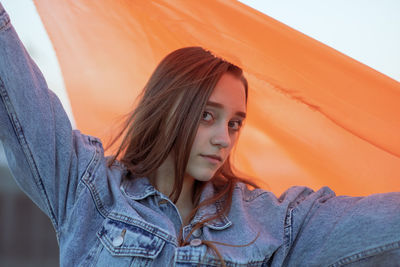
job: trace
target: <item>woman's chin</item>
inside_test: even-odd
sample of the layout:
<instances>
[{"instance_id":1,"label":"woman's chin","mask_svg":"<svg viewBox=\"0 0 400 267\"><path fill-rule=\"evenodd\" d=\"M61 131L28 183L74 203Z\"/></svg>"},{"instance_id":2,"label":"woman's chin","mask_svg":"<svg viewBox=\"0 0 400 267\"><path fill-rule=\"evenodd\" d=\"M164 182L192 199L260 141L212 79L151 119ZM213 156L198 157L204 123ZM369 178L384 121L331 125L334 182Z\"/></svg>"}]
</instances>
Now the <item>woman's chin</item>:
<instances>
[{"instance_id":1,"label":"woman's chin","mask_svg":"<svg viewBox=\"0 0 400 267\"><path fill-rule=\"evenodd\" d=\"M192 172L192 174L188 173L188 174L196 180L204 182L211 180L215 173L216 172L198 171L196 172Z\"/></svg>"}]
</instances>

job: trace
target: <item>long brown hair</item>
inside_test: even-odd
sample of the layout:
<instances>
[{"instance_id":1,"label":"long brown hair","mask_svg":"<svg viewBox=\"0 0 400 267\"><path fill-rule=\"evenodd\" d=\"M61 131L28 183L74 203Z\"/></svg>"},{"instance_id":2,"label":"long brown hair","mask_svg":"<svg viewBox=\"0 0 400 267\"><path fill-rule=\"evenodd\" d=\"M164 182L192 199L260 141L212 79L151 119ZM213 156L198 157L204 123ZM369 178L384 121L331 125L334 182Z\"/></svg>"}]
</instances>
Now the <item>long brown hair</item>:
<instances>
[{"instance_id":1,"label":"long brown hair","mask_svg":"<svg viewBox=\"0 0 400 267\"><path fill-rule=\"evenodd\" d=\"M169 197L176 203L182 190L184 176L191 149L205 106L217 83L224 73L230 73L241 80L245 88L246 102L248 95L248 84L241 68L215 55L211 52L200 47L186 47L174 51L166 56L158 65L143 89L137 107L129 114L120 132L111 142L108 147L112 146L119 138L123 136L121 144L109 162L109 167L118 159L126 166L131 177L150 177L166 159L171 152L174 158L175 179L173 189ZM223 209L213 216L196 224L186 239L182 241L181 232L178 239L181 246L186 245L189 237L193 231L201 227L207 222L229 212L235 184L240 181L257 188L256 184L235 174L229 157L210 181L216 189L216 194L211 198L199 203L200 196L206 182L195 181L192 201L195 207L189 215L191 220L200 208L224 199ZM216 251L224 266L225 265L216 248L207 242Z\"/></svg>"}]
</instances>

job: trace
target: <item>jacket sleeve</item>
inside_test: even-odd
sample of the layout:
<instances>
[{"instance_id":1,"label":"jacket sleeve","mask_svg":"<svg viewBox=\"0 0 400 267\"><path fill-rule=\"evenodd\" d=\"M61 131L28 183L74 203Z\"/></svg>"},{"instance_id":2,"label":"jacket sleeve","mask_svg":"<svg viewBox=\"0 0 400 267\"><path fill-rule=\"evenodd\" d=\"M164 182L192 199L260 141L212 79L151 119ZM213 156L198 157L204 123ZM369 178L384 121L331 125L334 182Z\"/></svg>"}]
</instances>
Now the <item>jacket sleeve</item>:
<instances>
[{"instance_id":1,"label":"jacket sleeve","mask_svg":"<svg viewBox=\"0 0 400 267\"><path fill-rule=\"evenodd\" d=\"M286 252L285 266L389 266L400 261L400 192L383 193L360 197L337 196L326 186L315 192L309 190L289 206L286 222L286 248L288 248Z\"/></svg>"},{"instance_id":2,"label":"jacket sleeve","mask_svg":"<svg viewBox=\"0 0 400 267\"><path fill-rule=\"evenodd\" d=\"M95 155L99 149L99 144L95 145L94 138L80 134L78 130L72 130L70 122L59 100L53 92L48 89L45 81L40 71L28 54L18 37L3 6L0 3L0 139L3 143L10 169L19 186L49 217L55 228L58 238L61 225L65 220L79 193L84 185L80 181L86 170L93 164Z\"/></svg>"}]
</instances>

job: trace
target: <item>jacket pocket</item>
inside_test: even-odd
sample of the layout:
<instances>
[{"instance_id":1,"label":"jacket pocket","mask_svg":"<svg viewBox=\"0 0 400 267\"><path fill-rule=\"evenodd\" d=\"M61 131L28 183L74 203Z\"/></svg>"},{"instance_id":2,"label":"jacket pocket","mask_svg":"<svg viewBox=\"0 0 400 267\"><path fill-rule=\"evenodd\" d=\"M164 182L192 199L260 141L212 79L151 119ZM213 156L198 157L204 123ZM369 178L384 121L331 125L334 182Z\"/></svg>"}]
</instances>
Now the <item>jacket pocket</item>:
<instances>
[{"instance_id":1,"label":"jacket pocket","mask_svg":"<svg viewBox=\"0 0 400 267\"><path fill-rule=\"evenodd\" d=\"M94 253L86 260L87 265L83 264L82 266L110 267L111 266L133 266L138 267L153 266L155 258L159 255L163 248L166 241L162 239L150 231L141 227L116 220L108 218L106 218L97 235L99 241L96 249L94 249Z\"/></svg>"},{"instance_id":2,"label":"jacket pocket","mask_svg":"<svg viewBox=\"0 0 400 267\"><path fill-rule=\"evenodd\" d=\"M147 230L137 226L114 220L107 218L98 232L97 235L103 245L112 256L122 256L141 257L153 259L156 258L163 248L165 243L165 241Z\"/></svg>"}]
</instances>

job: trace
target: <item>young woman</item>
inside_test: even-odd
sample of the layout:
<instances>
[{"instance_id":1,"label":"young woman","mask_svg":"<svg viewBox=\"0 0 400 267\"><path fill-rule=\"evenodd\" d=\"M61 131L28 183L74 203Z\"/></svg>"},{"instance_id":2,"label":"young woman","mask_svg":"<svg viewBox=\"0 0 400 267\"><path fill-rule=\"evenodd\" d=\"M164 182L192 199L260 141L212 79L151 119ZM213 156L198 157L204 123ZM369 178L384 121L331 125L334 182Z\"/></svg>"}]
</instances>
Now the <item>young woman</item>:
<instances>
[{"instance_id":1,"label":"young woman","mask_svg":"<svg viewBox=\"0 0 400 267\"><path fill-rule=\"evenodd\" d=\"M336 196L327 186L315 192L305 187L293 187L277 198L270 192L257 188L251 191L247 185L257 186L235 175L230 165L230 153L237 140L246 115L248 86L241 69L199 47L189 47L176 50L165 57L157 67L144 88L139 104L129 117L121 133L122 143L116 155L105 158L100 140L73 129L58 99L48 88L40 72L23 47L10 23L8 16L0 3L0 137L4 145L10 169L19 185L48 216L55 228L60 249L60 265L65 266L341 266L396 266L400 261L400 193L377 194L366 197Z\"/></svg>"}]
</instances>

